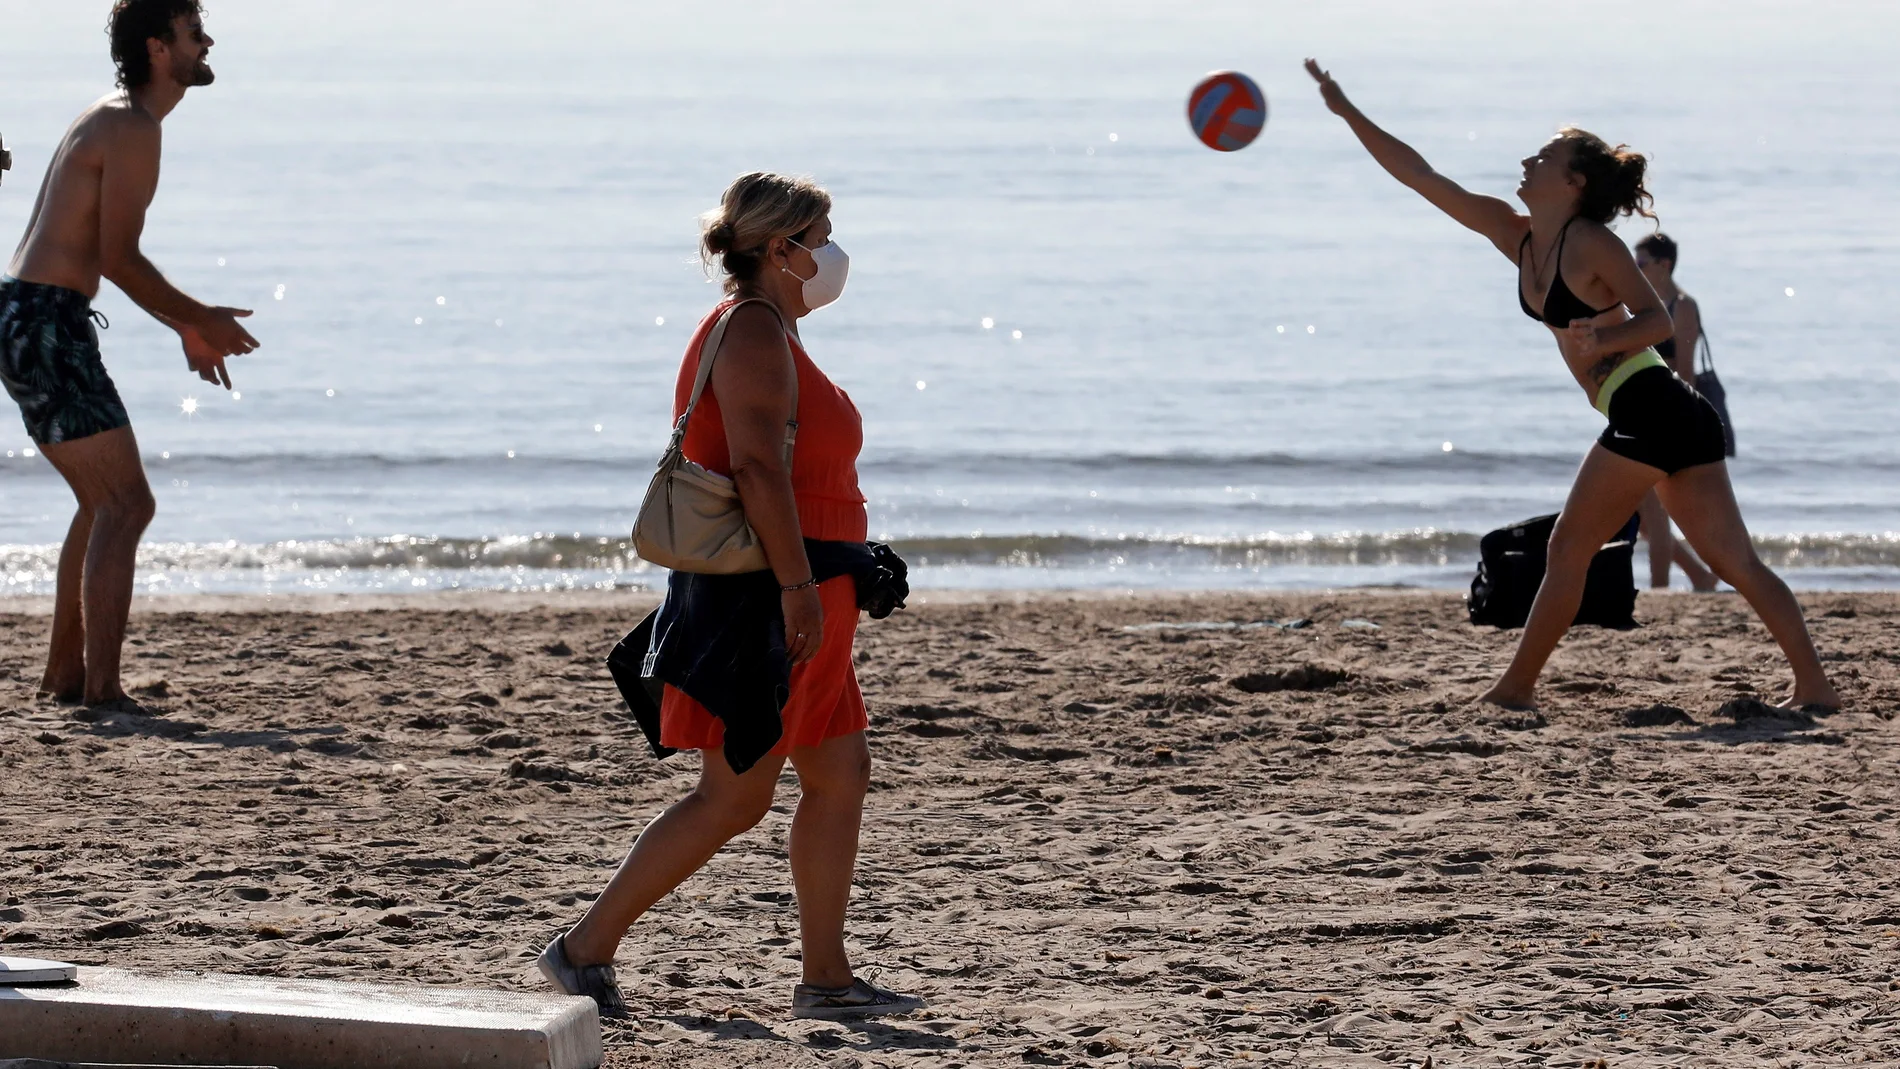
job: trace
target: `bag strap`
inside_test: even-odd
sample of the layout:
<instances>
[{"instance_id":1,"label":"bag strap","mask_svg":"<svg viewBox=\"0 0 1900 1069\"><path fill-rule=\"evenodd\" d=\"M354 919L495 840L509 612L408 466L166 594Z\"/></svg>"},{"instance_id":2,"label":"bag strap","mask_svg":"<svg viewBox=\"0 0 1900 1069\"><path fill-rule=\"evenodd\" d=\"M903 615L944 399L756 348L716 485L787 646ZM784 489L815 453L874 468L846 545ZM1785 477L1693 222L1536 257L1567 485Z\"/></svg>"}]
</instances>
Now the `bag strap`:
<instances>
[{"instance_id":1,"label":"bag strap","mask_svg":"<svg viewBox=\"0 0 1900 1069\"><path fill-rule=\"evenodd\" d=\"M1706 329L1703 329L1698 316L1697 373L1713 372L1714 368L1711 349ZM1666 311L1673 319L1676 307L1683 298L1679 295L1666 303Z\"/></svg>"},{"instance_id":2,"label":"bag strap","mask_svg":"<svg viewBox=\"0 0 1900 1069\"><path fill-rule=\"evenodd\" d=\"M683 442L689 420L707 387L729 323L738 309L752 303L766 304L783 323L777 307L759 297L737 301L723 312L708 332L699 349L697 371L694 386L685 409L676 424L667 452L667 460L676 453L683 453ZM796 358L792 358L792 405L783 446L784 460L789 470L792 459L798 425L797 421L799 392Z\"/></svg>"}]
</instances>

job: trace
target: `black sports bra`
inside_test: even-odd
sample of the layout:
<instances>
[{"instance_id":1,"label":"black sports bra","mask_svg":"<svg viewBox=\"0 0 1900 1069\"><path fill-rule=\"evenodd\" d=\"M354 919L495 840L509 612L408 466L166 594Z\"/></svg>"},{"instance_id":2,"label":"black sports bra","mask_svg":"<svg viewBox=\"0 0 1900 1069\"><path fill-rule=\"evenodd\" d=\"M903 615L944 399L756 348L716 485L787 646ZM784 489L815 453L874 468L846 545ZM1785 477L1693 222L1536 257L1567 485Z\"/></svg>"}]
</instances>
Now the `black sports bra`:
<instances>
[{"instance_id":1,"label":"black sports bra","mask_svg":"<svg viewBox=\"0 0 1900 1069\"><path fill-rule=\"evenodd\" d=\"M1556 329L1566 329L1573 320L1592 318L1613 310L1616 304L1600 310L1591 308L1575 295L1565 283L1562 273L1562 256L1569 226L1568 221L1561 232L1554 258L1556 269L1545 299L1543 314L1534 311L1524 296L1521 279L1517 287L1521 308L1526 315ZM1520 245L1518 260L1521 274L1525 250L1533 236L1527 231Z\"/></svg>"}]
</instances>

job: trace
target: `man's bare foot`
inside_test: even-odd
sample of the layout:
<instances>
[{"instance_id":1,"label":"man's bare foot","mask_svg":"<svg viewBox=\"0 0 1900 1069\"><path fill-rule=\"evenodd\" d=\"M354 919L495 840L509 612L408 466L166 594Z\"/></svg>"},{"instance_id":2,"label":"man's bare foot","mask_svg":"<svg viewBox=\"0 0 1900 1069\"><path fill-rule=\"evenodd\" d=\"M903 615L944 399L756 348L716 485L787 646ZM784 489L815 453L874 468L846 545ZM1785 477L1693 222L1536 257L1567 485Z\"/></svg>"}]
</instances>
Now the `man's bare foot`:
<instances>
[{"instance_id":1,"label":"man's bare foot","mask_svg":"<svg viewBox=\"0 0 1900 1069\"><path fill-rule=\"evenodd\" d=\"M1810 691L1797 690L1777 705L1778 708L1798 710L1822 709L1830 713L1837 712L1842 708L1844 701L1836 690L1829 685L1824 685L1820 688Z\"/></svg>"},{"instance_id":2,"label":"man's bare foot","mask_svg":"<svg viewBox=\"0 0 1900 1069\"><path fill-rule=\"evenodd\" d=\"M120 697L99 702L89 702L84 705L89 714L96 715L116 713L134 716L150 717L160 715L157 711L128 696L122 695Z\"/></svg>"},{"instance_id":3,"label":"man's bare foot","mask_svg":"<svg viewBox=\"0 0 1900 1069\"><path fill-rule=\"evenodd\" d=\"M1519 690L1507 687L1504 683L1500 682L1482 695L1478 701L1514 711L1534 711L1537 707L1532 689Z\"/></svg>"},{"instance_id":4,"label":"man's bare foot","mask_svg":"<svg viewBox=\"0 0 1900 1069\"><path fill-rule=\"evenodd\" d=\"M83 697L85 677L83 664L74 671L49 665L44 674L37 692L39 696L51 698L63 704L79 704Z\"/></svg>"}]
</instances>

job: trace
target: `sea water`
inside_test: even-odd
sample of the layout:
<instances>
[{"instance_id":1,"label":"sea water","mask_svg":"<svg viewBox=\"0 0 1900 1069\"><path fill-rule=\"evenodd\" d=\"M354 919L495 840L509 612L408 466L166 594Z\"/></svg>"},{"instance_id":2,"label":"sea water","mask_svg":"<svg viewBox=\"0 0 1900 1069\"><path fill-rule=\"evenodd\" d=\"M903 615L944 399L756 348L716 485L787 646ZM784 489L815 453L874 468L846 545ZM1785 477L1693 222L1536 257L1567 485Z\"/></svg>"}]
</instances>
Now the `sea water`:
<instances>
[{"instance_id":1,"label":"sea water","mask_svg":"<svg viewBox=\"0 0 1900 1069\"><path fill-rule=\"evenodd\" d=\"M199 298L252 308L261 351L232 361L232 394L192 378L172 336L106 285L105 356L131 411L160 508L142 552L141 590L275 592L650 585L658 578L627 551L626 530L668 430L672 386L689 333L719 295L695 257L696 218L741 171L812 173L835 193L836 238L853 256L846 296L802 323L808 349L865 413L864 479L874 535L899 542L922 586L1206 588L1464 584L1482 531L1561 507L1577 462L1602 426L1541 327L1518 311L1510 262L1384 175L1322 104L1298 61L1316 54L1365 111L1471 189L1511 198L1523 158L1567 121L1649 152L1661 224L1682 244L1681 282L1700 302L1741 445L1730 471L1764 554L1803 588L1900 586L1900 387L1890 294L1900 273L1900 15L1892 4L1602 3L1583 9L1485 2L1194 3L515 3L408 0L367 9L312 0L218 0L207 14L218 83L192 92L165 124L164 172L143 249ZM0 192L0 235L21 231L49 154L69 119L110 85L102 0L2 0L0 125L17 161ZM0 420L0 590L46 594L72 498L9 415ZM1246 70L1271 98L1267 131L1242 153L1213 153L1190 136L1183 105L1192 83L1215 67Z\"/></svg>"}]
</instances>

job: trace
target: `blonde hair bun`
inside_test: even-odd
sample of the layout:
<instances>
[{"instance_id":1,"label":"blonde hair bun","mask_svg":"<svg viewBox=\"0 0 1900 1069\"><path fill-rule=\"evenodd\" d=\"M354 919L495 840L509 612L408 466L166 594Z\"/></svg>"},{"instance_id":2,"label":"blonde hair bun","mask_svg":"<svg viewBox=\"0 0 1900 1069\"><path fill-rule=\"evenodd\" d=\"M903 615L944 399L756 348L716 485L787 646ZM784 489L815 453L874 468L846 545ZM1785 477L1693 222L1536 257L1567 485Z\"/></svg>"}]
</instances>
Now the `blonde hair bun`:
<instances>
[{"instance_id":1,"label":"blonde hair bun","mask_svg":"<svg viewBox=\"0 0 1900 1069\"><path fill-rule=\"evenodd\" d=\"M709 269L716 263L726 278L726 290L730 293L755 280L763 264L766 246L775 238L798 238L829 214L832 204L830 194L809 177L784 175L768 172L752 172L736 178L722 195L719 208L701 215L701 257Z\"/></svg>"}]
</instances>

